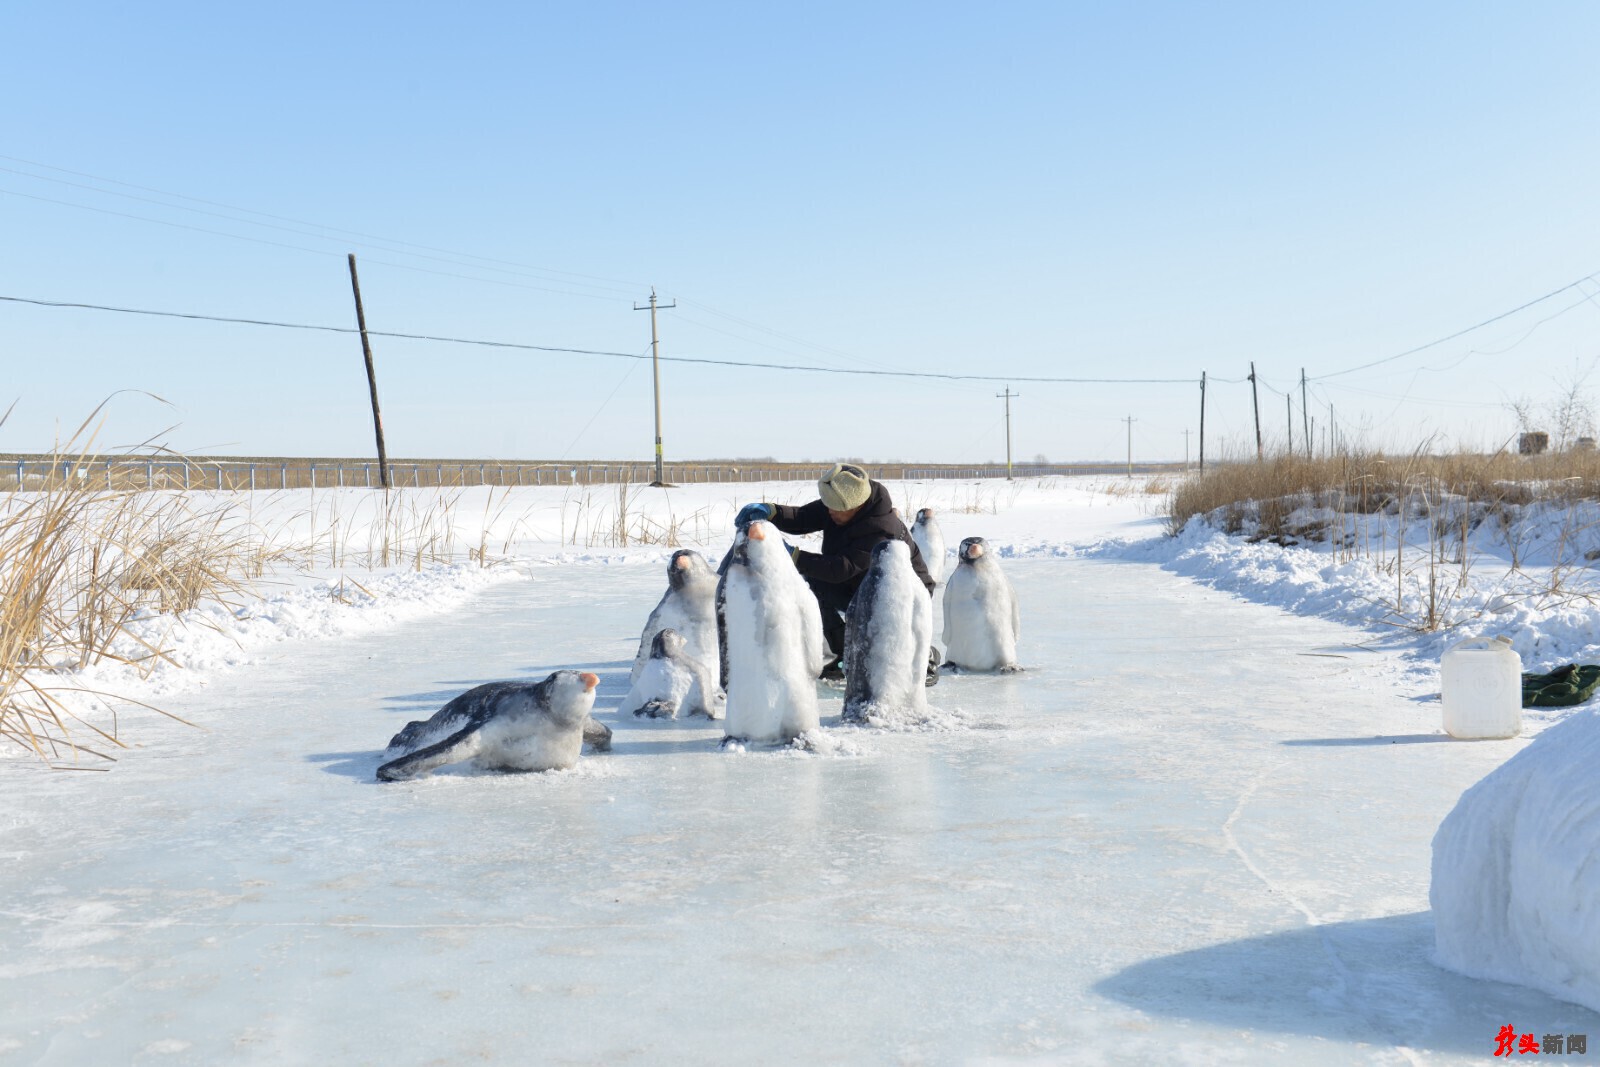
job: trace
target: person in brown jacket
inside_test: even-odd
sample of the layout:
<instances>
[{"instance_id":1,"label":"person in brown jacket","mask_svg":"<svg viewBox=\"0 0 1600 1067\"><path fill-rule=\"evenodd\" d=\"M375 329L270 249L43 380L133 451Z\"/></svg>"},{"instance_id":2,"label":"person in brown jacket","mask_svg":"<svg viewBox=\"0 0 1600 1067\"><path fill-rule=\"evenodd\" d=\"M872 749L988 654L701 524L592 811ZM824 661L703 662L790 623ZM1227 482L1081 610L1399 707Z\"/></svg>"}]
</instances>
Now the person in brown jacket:
<instances>
[{"instance_id":1,"label":"person in brown jacket","mask_svg":"<svg viewBox=\"0 0 1600 1067\"><path fill-rule=\"evenodd\" d=\"M821 613L824 637L832 656L820 676L833 681L843 677L840 662L844 649L845 615L851 599L870 568L873 547L888 539L899 539L909 546L913 568L931 596L935 584L910 533L894 510L888 489L855 464L837 463L818 479L819 499L798 507L765 503L751 503L742 508L734 521L741 528L756 520L766 520L782 532L795 535L822 532L822 545L817 553L786 544L797 569L817 598ZM937 680L938 652L931 649L927 685Z\"/></svg>"}]
</instances>

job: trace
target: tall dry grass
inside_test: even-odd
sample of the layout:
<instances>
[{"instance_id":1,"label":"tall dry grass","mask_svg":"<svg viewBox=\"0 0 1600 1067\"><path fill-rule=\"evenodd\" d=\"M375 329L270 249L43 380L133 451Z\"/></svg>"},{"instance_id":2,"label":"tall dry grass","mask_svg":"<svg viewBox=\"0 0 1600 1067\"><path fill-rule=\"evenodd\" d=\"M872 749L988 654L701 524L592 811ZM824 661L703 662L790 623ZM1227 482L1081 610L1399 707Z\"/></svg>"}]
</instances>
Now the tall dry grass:
<instances>
[{"instance_id":1,"label":"tall dry grass","mask_svg":"<svg viewBox=\"0 0 1600 1067\"><path fill-rule=\"evenodd\" d=\"M1523 505L1539 501L1569 502L1600 499L1600 452L1568 452L1525 457L1506 453L1428 455L1419 451L1411 454L1355 453L1322 458L1281 456L1267 461L1220 464L1181 481L1172 492L1171 524L1178 531L1192 516L1229 508L1239 518L1250 517L1267 537L1289 533L1281 524L1294 507L1306 502L1343 511L1367 513L1394 508L1397 501L1423 494L1436 501L1450 495L1483 505Z\"/></svg>"},{"instance_id":2,"label":"tall dry grass","mask_svg":"<svg viewBox=\"0 0 1600 1067\"><path fill-rule=\"evenodd\" d=\"M1504 453L1430 455L1420 449L1408 455L1352 453L1325 458L1279 457L1263 462L1225 463L1180 482L1171 494L1170 531L1177 534L1197 514L1226 532L1287 545L1310 541L1328 544L1337 560L1365 558L1395 583L1382 605L1384 623L1427 632L1451 625L1452 608L1467 591L1474 558L1471 533L1488 523L1514 574L1522 570L1527 520L1536 505L1563 506L1566 516L1553 545L1545 545L1552 561L1538 582L1525 581L1529 594L1547 602L1600 597L1575 581L1600 550L1584 548L1595 540L1594 502L1600 501L1600 454L1576 451L1527 457ZM1392 521L1361 521L1363 515Z\"/></svg>"},{"instance_id":3,"label":"tall dry grass","mask_svg":"<svg viewBox=\"0 0 1600 1067\"><path fill-rule=\"evenodd\" d=\"M73 684L72 673L110 662L145 673L171 656L162 645L160 618L175 619L205 601L237 606L249 595L251 581L294 551L274 544L233 503L211 504L185 494L110 488L91 478L55 479L35 492L0 494L0 745L19 747L56 765L81 768L84 756L112 760L111 750L122 747L114 705L142 703ZM55 464L85 471L96 459L93 426L104 404L56 451Z\"/></svg>"}]
</instances>

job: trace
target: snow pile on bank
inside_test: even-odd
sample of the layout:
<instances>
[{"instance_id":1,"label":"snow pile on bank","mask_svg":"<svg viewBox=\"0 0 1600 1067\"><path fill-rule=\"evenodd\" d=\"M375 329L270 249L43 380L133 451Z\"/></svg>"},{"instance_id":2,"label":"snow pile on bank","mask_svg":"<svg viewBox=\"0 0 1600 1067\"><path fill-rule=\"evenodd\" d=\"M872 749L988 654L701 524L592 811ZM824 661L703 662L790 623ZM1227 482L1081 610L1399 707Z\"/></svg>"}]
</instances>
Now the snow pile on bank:
<instances>
[{"instance_id":1,"label":"snow pile on bank","mask_svg":"<svg viewBox=\"0 0 1600 1067\"><path fill-rule=\"evenodd\" d=\"M1436 963L1471 977L1525 985L1600 1011L1600 774L1600 710L1587 709L1546 730L1526 748L1465 792L1434 837L1430 899L1436 923Z\"/></svg>"},{"instance_id":2,"label":"snow pile on bank","mask_svg":"<svg viewBox=\"0 0 1600 1067\"><path fill-rule=\"evenodd\" d=\"M1430 544L1424 524L1413 522L1402 528L1394 516L1347 516L1350 525L1340 537L1286 545L1223 532L1200 516L1191 519L1177 536L1099 545L1089 554L1156 563L1173 572L1257 602L1275 605L1293 613L1330 618L1369 630L1378 639L1410 656L1418 672L1435 673L1444 650L1467 638L1505 636L1522 659L1524 670L1544 672L1569 662L1600 662L1600 582L1594 566L1600 551L1572 530L1576 512L1537 504L1520 510L1509 535L1501 524L1484 523L1443 559L1438 545ZM1536 724L1563 719L1564 709L1536 709L1531 716ZM1403 552L1396 549L1403 532L1407 540Z\"/></svg>"}]
</instances>

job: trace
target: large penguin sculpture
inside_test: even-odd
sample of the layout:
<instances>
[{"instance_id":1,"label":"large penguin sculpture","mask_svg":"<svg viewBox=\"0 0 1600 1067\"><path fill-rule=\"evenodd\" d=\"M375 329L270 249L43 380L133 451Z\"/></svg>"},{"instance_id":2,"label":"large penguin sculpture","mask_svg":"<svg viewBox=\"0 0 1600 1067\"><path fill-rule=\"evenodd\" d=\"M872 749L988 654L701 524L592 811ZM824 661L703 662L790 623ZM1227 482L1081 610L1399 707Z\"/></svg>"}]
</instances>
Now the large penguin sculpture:
<instances>
[{"instance_id":1,"label":"large penguin sculpture","mask_svg":"<svg viewBox=\"0 0 1600 1067\"><path fill-rule=\"evenodd\" d=\"M943 577L946 565L946 544L943 534L931 508L921 508L917 513L910 534L934 583L938 583Z\"/></svg>"},{"instance_id":2,"label":"large penguin sculpture","mask_svg":"<svg viewBox=\"0 0 1600 1067\"><path fill-rule=\"evenodd\" d=\"M846 682L842 720L854 722L921 722L928 716L925 690L932 631L932 599L912 566L910 545L893 538L874 546L870 566L852 599L847 612L844 663Z\"/></svg>"},{"instance_id":3,"label":"large penguin sculpture","mask_svg":"<svg viewBox=\"0 0 1600 1067\"><path fill-rule=\"evenodd\" d=\"M1012 586L981 537L968 537L960 543L957 564L947 581L943 602L945 658L945 669L952 670L1015 672L1023 669L1017 664L1016 647L1020 629L1020 615Z\"/></svg>"},{"instance_id":4,"label":"large penguin sculpture","mask_svg":"<svg viewBox=\"0 0 1600 1067\"><path fill-rule=\"evenodd\" d=\"M385 763L377 768L376 777L387 782L421 776L444 764L471 761L484 769L530 771L571 768L577 761L586 739L602 750L610 747L610 729L589 719L599 678L591 673L560 669L537 683L503 682L480 685L451 700L426 721L412 721L390 740Z\"/></svg>"},{"instance_id":5,"label":"large penguin sculpture","mask_svg":"<svg viewBox=\"0 0 1600 1067\"><path fill-rule=\"evenodd\" d=\"M667 567L668 589L646 621L629 679L630 685L635 684L651 658L654 639L662 629L675 629L683 638L686 654L706 666L714 679L719 679L721 672L715 601L718 577L701 554L691 549L681 549L673 553Z\"/></svg>"},{"instance_id":6,"label":"large penguin sculpture","mask_svg":"<svg viewBox=\"0 0 1600 1067\"><path fill-rule=\"evenodd\" d=\"M816 680L827 655L816 598L797 572L788 551L769 523L755 520L738 532L717 591L718 610L725 620L727 693L724 727L728 741L787 742L820 725Z\"/></svg>"}]
</instances>

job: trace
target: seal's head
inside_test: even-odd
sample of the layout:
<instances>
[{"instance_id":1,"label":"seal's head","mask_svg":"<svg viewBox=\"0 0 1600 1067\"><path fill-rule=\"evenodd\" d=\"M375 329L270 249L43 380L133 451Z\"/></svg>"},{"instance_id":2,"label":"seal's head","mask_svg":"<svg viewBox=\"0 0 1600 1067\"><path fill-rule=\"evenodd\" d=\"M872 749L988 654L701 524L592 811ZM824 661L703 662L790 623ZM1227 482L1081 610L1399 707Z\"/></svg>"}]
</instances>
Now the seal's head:
<instances>
[{"instance_id":1,"label":"seal's head","mask_svg":"<svg viewBox=\"0 0 1600 1067\"><path fill-rule=\"evenodd\" d=\"M558 670L547 677L538 687L540 704L557 721L570 724L581 723L592 710L599 678L594 673L572 670Z\"/></svg>"}]
</instances>

